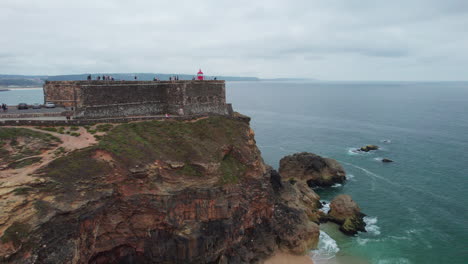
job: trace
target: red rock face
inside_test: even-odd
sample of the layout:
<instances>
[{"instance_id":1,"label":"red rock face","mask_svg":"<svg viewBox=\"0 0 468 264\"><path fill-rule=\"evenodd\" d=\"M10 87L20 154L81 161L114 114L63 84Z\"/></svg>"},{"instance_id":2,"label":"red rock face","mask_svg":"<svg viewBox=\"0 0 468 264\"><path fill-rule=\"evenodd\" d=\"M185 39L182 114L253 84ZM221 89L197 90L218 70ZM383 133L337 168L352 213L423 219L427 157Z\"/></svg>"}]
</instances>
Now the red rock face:
<instances>
[{"instance_id":1,"label":"red rock face","mask_svg":"<svg viewBox=\"0 0 468 264\"><path fill-rule=\"evenodd\" d=\"M319 233L317 225L308 219L316 211L305 203L315 203L319 197L309 189L283 186L277 173L267 169L255 144L253 132L245 121L216 119L206 121L208 134L194 131L199 124L189 125L177 123L179 130L193 133L181 135L179 143L189 155L182 155L167 146L172 138L152 146L156 152L146 149L154 160L141 156L145 162L121 156L124 151L130 153L141 146L104 145L76 151L51 163L36 173L42 180L30 194L21 196L24 200L21 211L13 208L6 214L0 215L3 225L0 244L0 256L5 263L205 263L220 261L232 263L249 263L259 261L273 253L277 248L299 254L316 245ZM206 144L195 148L196 144L208 136L212 138ZM141 133L140 126L131 124L126 127ZM188 138L196 132L202 139ZM220 125L227 126L226 131L218 129ZM143 122L141 126L148 130L148 124ZM228 142L223 141L226 136L232 137ZM148 136L143 135L136 144ZM148 149L148 142L141 145ZM166 133L156 130L150 133ZM136 133L129 130L128 134Z\"/></svg>"},{"instance_id":2,"label":"red rock face","mask_svg":"<svg viewBox=\"0 0 468 264\"><path fill-rule=\"evenodd\" d=\"M247 183L236 186L228 192L222 188L205 190L187 190L171 196L160 196L134 195L111 206L103 208L103 211L80 224L80 237L77 241L79 248L90 250L81 251L78 263L112 263L113 259L128 257L121 255L130 252L134 255L149 263L153 261L160 262L166 261L182 263L191 262L215 261L224 252L241 240L246 231L270 220L273 213L273 201L270 190L262 186L261 180L252 180Z\"/></svg>"}]
</instances>

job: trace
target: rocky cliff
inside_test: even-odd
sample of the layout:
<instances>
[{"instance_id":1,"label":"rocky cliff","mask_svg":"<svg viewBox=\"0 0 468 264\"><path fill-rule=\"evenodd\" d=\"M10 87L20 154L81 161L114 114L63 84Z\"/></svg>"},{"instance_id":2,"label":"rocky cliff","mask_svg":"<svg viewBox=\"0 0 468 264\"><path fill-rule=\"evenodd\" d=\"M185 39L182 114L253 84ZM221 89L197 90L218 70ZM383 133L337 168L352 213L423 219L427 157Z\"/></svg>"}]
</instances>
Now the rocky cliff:
<instances>
[{"instance_id":1,"label":"rocky cliff","mask_svg":"<svg viewBox=\"0 0 468 264\"><path fill-rule=\"evenodd\" d=\"M0 260L5 263L257 263L277 250L300 254L317 245L319 234L319 197L302 182L281 181L281 176L263 163L247 118L210 117L189 122L168 121L149 121L117 125L107 132L96 136L97 142L93 141L83 128L79 129L83 141L88 140L91 145L75 149L63 147L71 136L22 128L19 134L9 128L0 128L0 142L2 156L21 152L23 156L12 159L2 159L0 194ZM13 162L19 162L32 157L40 158L33 163L22 164L21 168L9 166ZM33 153L28 151L29 141L40 147Z\"/></svg>"}]
</instances>

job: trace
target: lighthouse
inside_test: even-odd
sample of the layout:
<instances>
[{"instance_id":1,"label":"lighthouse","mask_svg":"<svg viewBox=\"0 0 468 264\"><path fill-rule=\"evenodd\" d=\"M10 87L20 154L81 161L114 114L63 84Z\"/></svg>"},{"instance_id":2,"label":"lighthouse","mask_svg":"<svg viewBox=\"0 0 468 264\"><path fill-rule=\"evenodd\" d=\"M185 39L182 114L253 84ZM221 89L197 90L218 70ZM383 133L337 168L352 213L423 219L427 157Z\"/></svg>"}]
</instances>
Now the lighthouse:
<instances>
[{"instance_id":1,"label":"lighthouse","mask_svg":"<svg viewBox=\"0 0 468 264\"><path fill-rule=\"evenodd\" d=\"M204 80L204 76L202 71L200 68L199 71L197 74L197 79L200 80Z\"/></svg>"}]
</instances>

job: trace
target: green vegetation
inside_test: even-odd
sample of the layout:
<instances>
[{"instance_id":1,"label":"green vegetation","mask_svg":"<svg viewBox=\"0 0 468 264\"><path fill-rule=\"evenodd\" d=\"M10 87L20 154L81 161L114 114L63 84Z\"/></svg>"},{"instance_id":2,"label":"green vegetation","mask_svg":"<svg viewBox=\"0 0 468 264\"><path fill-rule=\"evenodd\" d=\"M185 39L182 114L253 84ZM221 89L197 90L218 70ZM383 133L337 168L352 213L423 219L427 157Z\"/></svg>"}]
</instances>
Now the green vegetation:
<instances>
[{"instance_id":1,"label":"green vegetation","mask_svg":"<svg viewBox=\"0 0 468 264\"><path fill-rule=\"evenodd\" d=\"M54 152L54 155L57 156L61 155L61 154L65 153L65 149L62 147L57 148Z\"/></svg>"},{"instance_id":2,"label":"green vegetation","mask_svg":"<svg viewBox=\"0 0 468 264\"><path fill-rule=\"evenodd\" d=\"M47 150L57 145L61 141L58 138L47 133L43 133L24 128L12 128L0 127L0 164L7 164L18 161L17 163L9 165L14 168L19 168L27 166L39 161L41 158L24 159L26 158L40 154L42 150ZM11 148L5 148L8 144Z\"/></svg>"},{"instance_id":3,"label":"green vegetation","mask_svg":"<svg viewBox=\"0 0 468 264\"><path fill-rule=\"evenodd\" d=\"M15 140L20 137L28 137L40 139L45 141L48 142L54 141L59 142L60 140L56 137L52 135L45 133L43 133L24 128L14 128L0 127L0 143L3 142L3 143L7 140Z\"/></svg>"},{"instance_id":4,"label":"green vegetation","mask_svg":"<svg viewBox=\"0 0 468 264\"><path fill-rule=\"evenodd\" d=\"M70 131L78 131L79 129L79 127L75 126L71 126L70 129Z\"/></svg>"},{"instance_id":5,"label":"green vegetation","mask_svg":"<svg viewBox=\"0 0 468 264\"><path fill-rule=\"evenodd\" d=\"M4 234L1 238L1 241L4 243L12 242L15 247L17 247L21 245L23 239L27 238L29 232L31 228L29 224L17 222L14 222L10 227L5 230Z\"/></svg>"},{"instance_id":6,"label":"green vegetation","mask_svg":"<svg viewBox=\"0 0 468 264\"><path fill-rule=\"evenodd\" d=\"M13 192L15 195L25 195L34 190L33 188L29 187L21 187L14 189Z\"/></svg>"},{"instance_id":7,"label":"green vegetation","mask_svg":"<svg viewBox=\"0 0 468 264\"><path fill-rule=\"evenodd\" d=\"M95 150L91 147L71 152L70 154L56 159L47 166L39 171L45 177L49 177L54 181L41 188L42 190L53 191L59 184L67 192L75 192L79 185L80 184L85 184L90 182L94 182L93 179L98 179L110 171L110 167L106 162L97 160L92 158Z\"/></svg>"},{"instance_id":8,"label":"green vegetation","mask_svg":"<svg viewBox=\"0 0 468 264\"><path fill-rule=\"evenodd\" d=\"M192 165L188 164L187 164L183 166L184 167L177 172L183 175L194 177L200 177L203 175L198 168Z\"/></svg>"},{"instance_id":9,"label":"green vegetation","mask_svg":"<svg viewBox=\"0 0 468 264\"><path fill-rule=\"evenodd\" d=\"M100 124L96 126L96 130L99 132L106 132L112 129L113 127L113 125L111 124Z\"/></svg>"},{"instance_id":10,"label":"green vegetation","mask_svg":"<svg viewBox=\"0 0 468 264\"><path fill-rule=\"evenodd\" d=\"M239 179L239 176L241 176L245 173L246 167L246 166L230 155L227 155L223 160L221 163L221 170L222 174L221 183L225 184L230 183L237 183Z\"/></svg>"},{"instance_id":11,"label":"green vegetation","mask_svg":"<svg viewBox=\"0 0 468 264\"><path fill-rule=\"evenodd\" d=\"M9 164L8 167L10 168L17 169L29 166L35 163L40 162L42 158L40 157L30 157L32 158L27 158L17 161L15 161Z\"/></svg>"},{"instance_id":12,"label":"green vegetation","mask_svg":"<svg viewBox=\"0 0 468 264\"><path fill-rule=\"evenodd\" d=\"M36 200L33 205L34 205L34 207L38 213L39 217L43 217L47 215L51 210L51 207L49 203L45 201L41 200Z\"/></svg>"},{"instance_id":13,"label":"green vegetation","mask_svg":"<svg viewBox=\"0 0 468 264\"><path fill-rule=\"evenodd\" d=\"M34 128L38 129L51 132L55 132L57 133L58 131L59 130L55 127L36 127Z\"/></svg>"},{"instance_id":14,"label":"green vegetation","mask_svg":"<svg viewBox=\"0 0 468 264\"><path fill-rule=\"evenodd\" d=\"M100 140L98 147L114 154L123 164L134 165L151 162L156 159L175 160L187 163L199 160L213 162L219 162L223 155L219 151L220 146L232 145L234 146L244 144L245 140L243 132L247 129L247 124L242 122L221 117L211 117L196 122L158 121L152 121L123 124L115 127L109 131L107 135Z\"/></svg>"},{"instance_id":15,"label":"green vegetation","mask_svg":"<svg viewBox=\"0 0 468 264\"><path fill-rule=\"evenodd\" d=\"M72 132L69 134L72 136L79 137L81 134L80 133Z\"/></svg>"},{"instance_id":16,"label":"green vegetation","mask_svg":"<svg viewBox=\"0 0 468 264\"><path fill-rule=\"evenodd\" d=\"M64 156L57 158L39 171L40 175L48 179L47 184L35 187L38 191L56 193L62 197L71 200L76 199L77 195L83 195L83 192L92 193L90 185L107 184L102 180L112 169L111 165L104 161L93 158L97 150L109 152L121 167L128 168L152 163L156 160L184 162L184 166L176 170L178 174L190 177L200 177L204 176L204 170L195 164L200 163L220 163L220 184L237 183L248 168L233 155L226 155L224 147L230 147L240 149L246 148L248 126L245 122L221 117L211 117L193 122L165 121L148 121L122 124L115 126L107 126L98 129L110 129L106 135L100 136L98 144L71 152ZM56 155L63 153L64 149L57 149Z\"/></svg>"}]
</instances>

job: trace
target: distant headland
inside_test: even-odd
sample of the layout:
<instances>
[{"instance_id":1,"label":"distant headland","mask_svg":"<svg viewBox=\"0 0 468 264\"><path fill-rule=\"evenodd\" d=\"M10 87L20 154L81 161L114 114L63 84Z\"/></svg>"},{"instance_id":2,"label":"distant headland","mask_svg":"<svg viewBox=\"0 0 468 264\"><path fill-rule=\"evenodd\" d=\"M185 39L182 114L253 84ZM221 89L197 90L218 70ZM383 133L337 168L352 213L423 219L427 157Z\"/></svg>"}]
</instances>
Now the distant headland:
<instances>
[{"instance_id":1,"label":"distant headland","mask_svg":"<svg viewBox=\"0 0 468 264\"><path fill-rule=\"evenodd\" d=\"M154 80L154 78L161 80L169 80L170 77L177 76L181 80L191 80L196 74L158 73L86 73L82 74L58 75L10 75L0 74L0 87L16 86L23 87L38 87L43 85L45 81L77 81L86 80L89 75L94 77L99 76L111 76L115 78L115 80L134 80L135 76L139 81L147 81ZM241 76L223 76L205 75L205 79L209 80L213 80L216 78L220 80L231 81L306 81L312 81L316 79L294 78L271 78L265 79L257 77Z\"/></svg>"}]
</instances>

